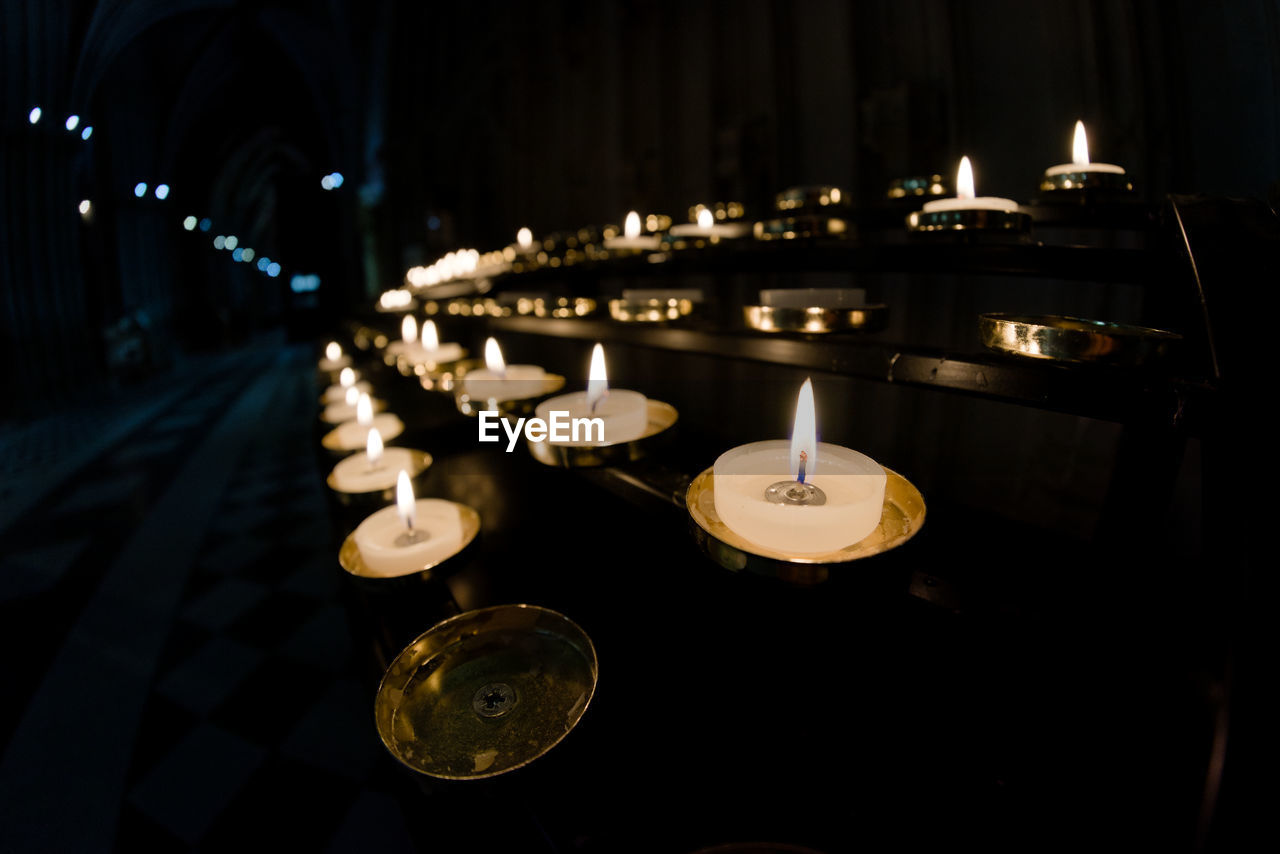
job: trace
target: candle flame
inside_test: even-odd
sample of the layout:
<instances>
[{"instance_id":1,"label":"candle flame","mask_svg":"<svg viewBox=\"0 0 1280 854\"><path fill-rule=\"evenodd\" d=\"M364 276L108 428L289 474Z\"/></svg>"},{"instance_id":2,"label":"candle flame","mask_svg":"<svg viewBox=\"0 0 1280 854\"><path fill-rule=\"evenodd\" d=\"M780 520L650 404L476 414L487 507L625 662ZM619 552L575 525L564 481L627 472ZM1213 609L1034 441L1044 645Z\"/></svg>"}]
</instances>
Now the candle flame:
<instances>
[{"instance_id":1,"label":"candle flame","mask_svg":"<svg viewBox=\"0 0 1280 854\"><path fill-rule=\"evenodd\" d=\"M963 155L959 165L956 184L957 190L956 196L960 199L974 199L976 195L975 184L972 167L968 157Z\"/></svg>"},{"instance_id":2,"label":"candle flame","mask_svg":"<svg viewBox=\"0 0 1280 854\"><path fill-rule=\"evenodd\" d=\"M416 504L411 481L406 471L402 470L398 473L397 480L396 497L398 513L408 530L412 531L414 525Z\"/></svg>"},{"instance_id":3,"label":"candle flame","mask_svg":"<svg viewBox=\"0 0 1280 854\"><path fill-rule=\"evenodd\" d=\"M500 376L504 376L506 371L506 365L500 347L494 338L491 337L486 340L485 349L485 359L486 367L491 371Z\"/></svg>"},{"instance_id":4,"label":"candle flame","mask_svg":"<svg viewBox=\"0 0 1280 854\"><path fill-rule=\"evenodd\" d=\"M641 230L641 222L637 211L630 211L626 217L624 225L624 236L627 238L634 238L640 236Z\"/></svg>"},{"instance_id":5,"label":"candle flame","mask_svg":"<svg viewBox=\"0 0 1280 854\"><path fill-rule=\"evenodd\" d=\"M348 386L345 393L345 401L348 406L354 406L358 403L360 392L355 386Z\"/></svg>"},{"instance_id":6,"label":"candle flame","mask_svg":"<svg viewBox=\"0 0 1280 854\"><path fill-rule=\"evenodd\" d=\"M355 373L353 369L347 366L340 371L339 379L339 383L342 387L347 388L352 387L355 382Z\"/></svg>"},{"instance_id":7,"label":"candle flame","mask_svg":"<svg viewBox=\"0 0 1280 854\"><path fill-rule=\"evenodd\" d=\"M407 315L402 319L401 330L402 340L406 343L416 342L418 335L418 329L416 319L411 315Z\"/></svg>"},{"instance_id":8,"label":"candle flame","mask_svg":"<svg viewBox=\"0 0 1280 854\"><path fill-rule=\"evenodd\" d=\"M423 322L421 330L421 343L423 348L428 351L433 351L439 349L439 339L437 330L434 321L428 319Z\"/></svg>"},{"instance_id":9,"label":"candle flame","mask_svg":"<svg viewBox=\"0 0 1280 854\"><path fill-rule=\"evenodd\" d=\"M589 409L593 412L598 404L608 393L607 375L603 349L601 343L596 343L593 349L590 365L586 396Z\"/></svg>"},{"instance_id":10,"label":"candle flame","mask_svg":"<svg viewBox=\"0 0 1280 854\"><path fill-rule=\"evenodd\" d=\"M1086 135L1084 126L1082 121L1078 120L1075 125L1072 151L1073 151L1072 157L1074 165L1088 165L1090 162Z\"/></svg>"},{"instance_id":11,"label":"candle flame","mask_svg":"<svg viewBox=\"0 0 1280 854\"><path fill-rule=\"evenodd\" d=\"M356 417L357 423L362 426L371 426L373 422L373 411L371 399L367 393L361 393L357 402L356 407L357 414Z\"/></svg>"},{"instance_id":12,"label":"candle flame","mask_svg":"<svg viewBox=\"0 0 1280 854\"><path fill-rule=\"evenodd\" d=\"M334 341L330 341L326 346L325 352L326 358L330 361L335 361L342 356L342 350L340 345Z\"/></svg>"},{"instance_id":13,"label":"candle flame","mask_svg":"<svg viewBox=\"0 0 1280 854\"><path fill-rule=\"evenodd\" d=\"M790 450L790 470L796 474L799 481L804 483L805 477L813 475L816 465L816 414L811 379L807 378L799 391Z\"/></svg>"},{"instance_id":14,"label":"candle flame","mask_svg":"<svg viewBox=\"0 0 1280 854\"><path fill-rule=\"evenodd\" d=\"M384 449L384 444L379 431L375 428L371 428L368 434L366 448L367 457L371 465L376 465L383 455Z\"/></svg>"},{"instance_id":15,"label":"candle flame","mask_svg":"<svg viewBox=\"0 0 1280 854\"><path fill-rule=\"evenodd\" d=\"M710 209L703 208L697 212L697 226L704 228L709 228L714 225L714 215Z\"/></svg>"},{"instance_id":16,"label":"candle flame","mask_svg":"<svg viewBox=\"0 0 1280 854\"><path fill-rule=\"evenodd\" d=\"M517 244L523 249L527 250L532 247L533 238L531 230L526 227L521 227L517 234Z\"/></svg>"}]
</instances>

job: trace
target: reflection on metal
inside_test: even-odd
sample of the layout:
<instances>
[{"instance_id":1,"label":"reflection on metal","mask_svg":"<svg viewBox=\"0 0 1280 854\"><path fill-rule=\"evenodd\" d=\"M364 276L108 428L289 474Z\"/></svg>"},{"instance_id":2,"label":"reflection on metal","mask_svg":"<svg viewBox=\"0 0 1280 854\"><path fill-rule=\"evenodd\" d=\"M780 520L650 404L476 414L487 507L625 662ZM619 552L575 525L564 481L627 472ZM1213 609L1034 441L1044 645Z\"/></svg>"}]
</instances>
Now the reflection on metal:
<instances>
[{"instance_id":1,"label":"reflection on metal","mask_svg":"<svg viewBox=\"0 0 1280 854\"><path fill-rule=\"evenodd\" d=\"M781 332L815 334L856 331L875 331L885 328L889 311L883 303L850 308L831 308L816 306L798 308L761 305L748 305L743 308L745 324L751 329L771 333Z\"/></svg>"},{"instance_id":2,"label":"reflection on metal","mask_svg":"<svg viewBox=\"0 0 1280 854\"><path fill-rule=\"evenodd\" d=\"M1036 359L1081 363L1102 363L1115 365L1138 366L1164 358L1183 338L1178 334L1163 330L1103 321L1052 315L1019 315L993 313L980 315L979 330L984 345L998 351Z\"/></svg>"},{"instance_id":3,"label":"reflection on metal","mask_svg":"<svg viewBox=\"0 0 1280 854\"><path fill-rule=\"evenodd\" d=\"M375 722L383 744L397 760L417 772L440 779L469 780L488 778L525 766L554 747L576 726L592 700L598 679L598 662L593 642L583 630L563 615L545 608L516 603L468 611L437 624L406 647L387 668L375 697Z\"/></svg>"},{"instance_id":4,"label":"reflection on metal","mask_svg":"<svg viewBox=\"0 0 1280 854\"><path fill-rule=\"evenodd\" d=\"M1021 235L1027 234L1031 227L1031 216L1021 211L1011 211L972 208L967 209L932 211L914 211L905 218L908 231L920 233L976 231L981 232L1003 232Z\"/></svg>"}]
</instances>

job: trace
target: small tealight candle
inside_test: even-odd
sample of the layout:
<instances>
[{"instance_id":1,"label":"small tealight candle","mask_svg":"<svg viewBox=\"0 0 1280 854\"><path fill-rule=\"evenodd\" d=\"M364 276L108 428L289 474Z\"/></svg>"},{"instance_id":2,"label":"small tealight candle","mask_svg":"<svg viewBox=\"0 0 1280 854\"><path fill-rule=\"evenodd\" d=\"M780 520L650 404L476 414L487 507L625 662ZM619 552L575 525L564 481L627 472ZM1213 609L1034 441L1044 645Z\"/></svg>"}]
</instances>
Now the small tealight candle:
<instances>
[{"instance_id":1,"label":"small tealight candle","mask_svg":"<svg viewBox=\"0 0 1280 854\"><path fill-rule=\"evenodd\" d=\"M1053 166L1045 170L1046 177L1066 174L1096 172L1114 174L1124 174L1125 170L1120 166L1112 164L1090 162L1086 133L1082 120L1077 120L1074 132L1072 154L1072 163Z\"/></svg>"},{"instance_id":2,"label":"small tealight candle","mask_svg":"<svg viewBox=\"0 0 1280 854\"><path fill-rule=\"evenodd\" d=\"M374 415L372 402L368 395L362 393L357 403L355 420L340 423L333 432L334 440L338 450L354 451L366 447L370 430L376 428L384 439L391 439L400 434L404 428L403 422L393 414L384 412Z\"/></svg>"},{"instance_id":3,"label":"small tealight candle","mask_svg":"<svg viewBox=\"0 0 1280 854\"><path fill-rule=\"evenodd\" d=\"M673 237L700 237L722 239L733 239L745 236L751 232L752 224L743 222L736 222L716 223L714 213L708 207L700 207L697 213L697 222L675 225L669 229L668 234Z\"/></svg>"},{"instance_id":4,"label":"small tealight candle","mask_svg":"<svg viewBox=\"0 0 1280 854\"><path fill-rule=\"evenodd\" d=\"M473 399L504 401L524 399L540 395L546 387L547 375L543 368L533 365L506 365L497 341L491 337L486 340L485 351L486 368L467 372L463 378L463 391Z\"/></svg>"},{"instance_id":5,"label":"small tealight candle","mask_svg":"<svg viewBox=\"0 0 1280 854\"><path fill-rule=\"evenodd\" d=\"M349 389L355 387L358 391L367 393L372 390L370 385L367 381L357 380L357 373L349 366L340 371L338 384L330 385L325 391L322 402L328 404L342 401L347 399Z\"/></svg>"},{"instance_id":6,"label":"small tealight candle","mask_svg":"<svg viewBox=\"0 0 1280 854\"><path fill-rule=\"evenodd\" d=\"M458 344L454 342L440 343L436 325L433 320L427 319L421 325L421 336L414 346L406 347L405 356L412 361L430 364L439 364L457 361L465 355L464 349Z\"/></svg>"},{"instance_id":7,"label":"small tealight candle","mask_svg":"<svg viewBox=\"0 0 1280 854\"><path fill-rule=\"evenodd\" d=\"M350 357L343 353L341 346L335 341L331 341L326 345L325 352L325 356L319 363L319 369L323 371L338 371L349 366L352 363Z\"/></svg>"},{"instance_id":8,"label":"small tealight candle","mask_svg":"<svg viewBox=\"0 0 1280 854\"><path fill-rule=\"evenodd\" d=\"M611 445L636 439L644 434L648 426L648 404L644 395L634 391L609 388L602 344L597 343L593 348L586 391L556 396L538 404L535 416L550 423L552 412L567 412L567 419L592 418L601 419L603 430L595 437L582 436L579 441L549 441L553 444L569 446L588 446Z\"/></svg>"},{"instance_id":9,"label":"small tealight candle","mask_svg":"<svg viewBox=\"0 0 1280 854\"><path fill-rule=\"evenodd\" d=\"M362 397L369 400L372 411L377 412L385 407L385 402L371 397L353 386L347 389L344 400L327 405L322 414L322 420L328 423L336 424L358 418L358 406Z\"/></svg>"},{"instance_id":10,"label":"small tealight candle","mask_svg":"<svg viewBox=\"0 0 1280 854\"><path fill-rule=\"evenodd\" d=\"M972 167L968 157L963 155L957 173L957 194L955 198L947 199L938 199L926 202L923 207L923 212L928 213L963 210L989 210L1013 213L1018 212L1018 203L1014 200L997 197L977 197Z\"/></svg>"},{"instance_id":11,"label":"small tealight candle","mask_svg":"<svg viewBox=\"0 0 1280 854\"><path fill-rule=\"evenodd\" d=\"M627 215L624 222L624 234L620 237L607 238L603 241L604 249L612 251L624 250L635 251L651 251L658 250L662 244L659 236L652 234L642 234L641 221L639 215L636 211L630 211Z\"/></svg>"},{"instance_id":12,"label":"small tealight candle","mask_svg":"<svg viewBox=\"0 0 1280 854\"><path fill-rule=\"evenodd\" d=\"M395 486L399 471L411 471L415 469L414 452L409 449L396 447L385 448L380 432L370 428L365 451L355 453L339 461L332 471L332 487L338 491L348 493L380 492Z\"/></svg>"},{"instance_id":13,"label":"small tealight candle","mask_svg":"<svg viewBox=\"0 0 1280 854\"><path fill-rule=\"evenodd\" d=\"M397 503L371 514L356 528L353 537L368 575L378 577L396 577L418 572L436 565L458 551L462 543L462 527L457 505L441 499L415 499L407 470L397 473Z\"/></svg>"},{"instance_id":14,"label":"small tealight candle","mask_svg":"<svg viewBox=\"0 0 1280 854\"><path fill-rule=\"evenodd\" d=\"M834 552L859 542L874 531L880 522L887 479L884 469L867 456L842 446L816 442L816 422L811 381L807 379L800 390L792 439L755 442L729 450L716 460L713 471L714 506L722 521L739 536L763 548L791 555L808 555Z\"/></svg>"},{"instance_id":15,"label":"small tealight candle","mask_svg":"<svg viewBox=\"0 0 1280 854\"><path fill-rule=\"evenodd\" d=\"M533 236L531 230L526 227L521 227L517 233L517 246L522 253L527 253L533 250Z\"/></svg>"}]
</instances>

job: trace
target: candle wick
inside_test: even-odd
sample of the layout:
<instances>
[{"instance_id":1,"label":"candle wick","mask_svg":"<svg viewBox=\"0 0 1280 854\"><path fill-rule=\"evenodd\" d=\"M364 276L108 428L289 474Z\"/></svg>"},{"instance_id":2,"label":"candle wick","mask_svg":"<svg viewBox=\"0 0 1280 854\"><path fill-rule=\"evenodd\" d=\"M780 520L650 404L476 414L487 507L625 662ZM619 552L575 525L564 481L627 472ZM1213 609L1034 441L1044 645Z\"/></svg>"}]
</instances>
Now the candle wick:
<instances>
[{"instance_id":1,"label":"candle wick","mask_svg":"<svg viewBox=\"0 0 1280 854\"><path fill-rule=\"evenodd\" d=\"M806 475L806 470L807 452L802 450L799 455L799 467L797 480L799 484L804 484Z\"/></svg>"}]
</instances>

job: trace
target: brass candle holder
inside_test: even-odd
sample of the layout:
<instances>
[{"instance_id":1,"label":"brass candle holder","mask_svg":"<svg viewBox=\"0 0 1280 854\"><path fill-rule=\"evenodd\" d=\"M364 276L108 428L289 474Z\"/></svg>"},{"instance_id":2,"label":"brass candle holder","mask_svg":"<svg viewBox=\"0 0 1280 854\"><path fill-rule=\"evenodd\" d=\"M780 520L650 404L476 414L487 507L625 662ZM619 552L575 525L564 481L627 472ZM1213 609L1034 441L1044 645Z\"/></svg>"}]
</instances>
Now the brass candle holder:
<instances>
[{"instance_id":1,"label":"brass candle holder","mask_svg":"<svg viewBox=\"0 0 1280 854\"><path fill-rule=\"evenodd\" d=\"M659 323L680 321L694 318L699 312L703 303L691 299L671 297L672 298L612 299L608 304L610 317L617 321L627 323Z\"/></svg>"},{"instance_id":2,"label":"brass candle holder","mask_svg":"<svg viewBox=\"0 0 1280 854\"><path fill-rule=\"evenodd\" d=\"M468 611L437 624L408 645L389 665L380 683L375 700L375 722L381 741L394 758L416 772L443 780L475 780L498 776L529 764L556 746L579 722L593 698L598 679L598 661L592 640L582 629L558 612L530 605L511 604Z\"/></svg>"},{"instance_id":3,"label":"brass candle holder","mask_svg":"<svg viewBox=\"0 0 1280 854\"><path fill-rule=\"evenodd\" d=\"M567 468L584 468L618 464L642 459L656 446L669 435L668 430L678 421L678 411L668 403L647 398L647 425L643 434L633 440L604 444L585 444L553 443L549 440L538 442L525 440L530 452L535 459L548 466Z\"/></svg>"},{"instance_id":4,"label":"brass candle holder","mask_svg":"<svg viewBox=\"0 0 1280 854\"><path fill-rule=\"evenodd\" d=\"M891 550L903 544L918 532L925 520L925 503L919 490L900 474L885 468L887 478L881 519L876 529L860 541L833 552L818 554L788 554L759 546L728 527L717 513L715 505L713 468L708 468L692 480L686 494L686 506L691 522L691 530L700 548L718 564L732 571L746 571L804 585L820 583L827 579L832 569Z\"/></svg>"},{"instance_id":5,"label":"brass candle holder","mask_svg":"<svg viewBox=\"0 0 1280 854\"><path fill-rule=\"evenodd\" d=\"M1021 238L1030 232L1032 217L1021 210L1001 210L977 208L933 211L914 211L907 215L906 224L908 231L919 234L939 234L964 235L968 233L997 233Z\"/></svg>"},{"instance_id":6,"label":"brass candle holder","mask_svg":"<svg viewBox=\"0 0 1280 854\"><path fill-rule=\"evenodd\" d=\"M1170 331L1105 321L1053 315L1025 315L990 313L979 316L979 331L984 346L997 351L1027 358L1062 362L1119 365L1134 367L1147 364L1166 357L1182 341L1182 336Z\"/></svg>"},{"instance_id":7,"label":"brass candle holder","mask_svg":"<svg viewBox=\"0 0 1280 854\"><path fill-rule=\"evenodd\" d=\"M465 382L454 382L455 403L459 411L465 415L475 416L481 411L496 411L504 417L526 417L532 414L540 401L562 389L566 381L563 375L546 373L541 389L534 395L517 399L502 399L473 395L466 390ZM465 381L465 373L458 378Z\"/></svg>"},{"instance_id":8,"label":"brass candle holder","mask_svg":"<svg viewBox=\"0 0 1280 854\"><path fill-rule=\"evenodd\" d=\"M341 430L343 425L339 424L321 438L322 447L334 455L341 457L365 449L365 438L355 444L344 442ZM403 433L405 428L404 422L397 416L391 413L382 412L375 415L374 422L371 426L377 428L385 442L390 442Z\"/></svg>"},{"instance_id":9,"label":"brass candle holder","mask_svg":"<svg viewBox=\"0 0 1280 854\"><path fill-rule=\"evenodd\" d=\"M753 227L754 238L761 241L830 238L842 239L854 235L854 225L849 216L849 197L842 188L828 185L795 186L782 191L775 197L775 207L780 216L756 222Z\"/></svg>"},{"instance_id":10,"label":"brass candle holder","mask_svg":"<svg viewBox=\"0 0 1280 854\"><path fill-rule=\"evenodd\" d=\"M384 591L397 585L412 586L424 579L447 574L453 568L461 565L461 558L468 553L475 542L480 530L480 516L472 507L450 501L456 507L461 525L461 538L455 550L446 556L408 572L395 575L384 575L373 572L365 562L356 543L354 530L344 539L339 551L339 564L352 580L368 589Z\"/></svg>"},{"instance_id":11,"label":"brass candle holder","mask_svg":"<svg viewBox=\"0 0 1280 854\"><path fill-rule=\"evenodd\" d=\"M421 387L425 390L452 394L460 385L461 378L470 370L485 367L482 360L467 358L451 364L440 365L436 370L418 375Z\"/></svg>"},{"instance_id":12,"label":"brass candle holder","mask_svg":"<svg viewBox=\"0 0 1280 854\"><path fill-rule=\"evenodd\" d=\"M326 478L326 484L335 500L341 506L358 510L365 510L367 514L396 502L396 474L398 470L386 469L389 473L386 486L364 491L349 491L339 487L336 464ZM406 470L413 484L415 494L420 495L427 493L422 484L423 477L433 462L432 454L416 449L404 448L409 453L410 465Z\"/></svg>"},{"instance_id":13,"label":"brass candle holder","mask_svg":"<svg viewBox=\"0 0 1280 854\"><path fill-rule=\"evenodd\" d=\"M772 333L823 334L843 332L864 332L881 330L887 325L888 309L885 304L870 304L857 307L838 307L815 306L796 307L763 305L748 305L743 307L744 320L748 328L756 331Z\"/></svg>"}]
</instances>

